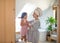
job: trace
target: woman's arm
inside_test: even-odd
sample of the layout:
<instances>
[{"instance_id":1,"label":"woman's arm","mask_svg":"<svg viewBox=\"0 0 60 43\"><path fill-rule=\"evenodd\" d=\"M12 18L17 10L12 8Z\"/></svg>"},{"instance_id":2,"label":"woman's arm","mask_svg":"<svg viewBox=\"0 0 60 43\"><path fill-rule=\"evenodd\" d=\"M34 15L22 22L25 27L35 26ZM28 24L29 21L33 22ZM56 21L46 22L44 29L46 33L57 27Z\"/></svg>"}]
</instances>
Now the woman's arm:
<instances>
[{"instance_id":1,"label":"woman's arm","mask_svg":"<svg viewBox=\"0 0 60 43\"><path fill-rule=\"evenodd\" d=\"M32 26L33 28L38 29L40 28L40 21L37 21L33 23Z\"/></svg>"}]
</instances>

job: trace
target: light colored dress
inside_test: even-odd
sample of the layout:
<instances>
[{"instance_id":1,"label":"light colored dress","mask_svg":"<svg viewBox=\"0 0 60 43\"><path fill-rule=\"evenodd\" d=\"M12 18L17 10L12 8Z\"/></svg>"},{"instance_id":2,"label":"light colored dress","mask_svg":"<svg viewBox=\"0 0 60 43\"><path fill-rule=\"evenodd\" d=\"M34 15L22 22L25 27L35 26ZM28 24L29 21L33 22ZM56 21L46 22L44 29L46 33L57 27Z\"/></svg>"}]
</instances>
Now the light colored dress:
<instances>
[{"instance_id":1,"label":"light colored dress","mask_svg":"<svg viewBox=\"0 0 60 43\"><path fill-rule=\"evenodd\" d=\"M31 23L32 26L30 30L29 28L28 35L28 41L34 43L38 43L39 39L39 33L38 29L40 28L40 21L38 20L33 20Z\"/></svg>"}]
</instances>

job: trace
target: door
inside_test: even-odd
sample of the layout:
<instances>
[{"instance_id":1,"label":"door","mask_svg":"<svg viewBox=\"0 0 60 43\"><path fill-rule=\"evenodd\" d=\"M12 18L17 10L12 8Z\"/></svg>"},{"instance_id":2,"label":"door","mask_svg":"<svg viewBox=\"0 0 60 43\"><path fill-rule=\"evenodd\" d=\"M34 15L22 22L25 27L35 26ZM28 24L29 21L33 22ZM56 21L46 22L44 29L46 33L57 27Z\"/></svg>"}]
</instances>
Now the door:
<instances>
[{"instance_id":1,"label":"door","mask_svg":"<svg viewBox=\"0 0 60 43\"><path fill-rule=\"evenodd\" d=\"M15 13L15 10L14 12L15 4L15 0L0 0L0 43L15 43L15 33L14 35L15 31L14 28L15 30L15 18L14 20L15 16L14 17Z\"/></svg>"},{"instance_id":2,"label":"door","mask_svg":"<svg viewBox=\"0 0 60 43\"><path fill-rule=\"evenodd\" d=\"M5 4L4 0L0 0L0 43L4 43L5 41L5 33L4 29L5 31L4 26L5 28L4 19L4 12L5 14L4 6L5 8L4 4L5 6L4 2Z\"/></svg>"},{"instance_id":3,"label":"door","mask_svg":"<svg viewBox=\"0 0 60 43\"><path fill-rule=\"evenodd\" d=\"M60 43L60 0L58 0L58 9L57 20L58 29L57 32L58 36L57 43Z\"/></svg>"}]
</instances>

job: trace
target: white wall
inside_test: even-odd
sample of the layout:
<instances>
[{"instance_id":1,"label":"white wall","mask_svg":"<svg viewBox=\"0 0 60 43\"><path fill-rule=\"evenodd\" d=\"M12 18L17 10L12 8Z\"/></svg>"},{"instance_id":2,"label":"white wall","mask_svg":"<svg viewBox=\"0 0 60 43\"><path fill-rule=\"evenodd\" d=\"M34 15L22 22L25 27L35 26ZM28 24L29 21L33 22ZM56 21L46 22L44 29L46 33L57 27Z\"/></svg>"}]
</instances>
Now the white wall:
<instances>
[{"instance_id":1,"label":"white wall","mask_svg":"<svg viewBox=\"0 0 60 43\"><path fill-rule=\"evenodd\" d=\"M43 10L43 14L40 18L41 26L42 29L46 29L47 27L46 23L46 19L51 16L54 17L53 11L51 7L49 8L44 11Z\"/></svg>"},{"instance_id":2,"label":"white wall","mask_svg":"<svg viewBox=\"0 0 60 43\"><path fill-rule=\"evenodd\" d=\"M37 0L16 0L16 17L18 15L23 7L26 3L31 3L36 5L42 9L43 10L42 14L43 13L41 17L40 17L41 29L46 29L47 25L46 26L46 21L47 17L52 16L53 16L53 12L51 7L48 6L52 6L50 4L51 1L45 0L46 1L41 0L43 1L39 0L35 1ZM20 31L20 27L19 27L15 29L18 31ZM20 26L20 25L21 24L17 25ZM19 20L18 21L19 23Z\"/></svg>"},{"instance_id":3,"label":"white wall","mask_svg":"<svg viewBox=\"0 0 60 43\"><path fill-rule=\"evenodd\" d=\"M52 6L55 1L56 0L16 0L16 15L18 15L18 14L26 3L29 3L34 4L39 7L43 10L44 10L50 6Z\"/></svg>"}]
</instances>

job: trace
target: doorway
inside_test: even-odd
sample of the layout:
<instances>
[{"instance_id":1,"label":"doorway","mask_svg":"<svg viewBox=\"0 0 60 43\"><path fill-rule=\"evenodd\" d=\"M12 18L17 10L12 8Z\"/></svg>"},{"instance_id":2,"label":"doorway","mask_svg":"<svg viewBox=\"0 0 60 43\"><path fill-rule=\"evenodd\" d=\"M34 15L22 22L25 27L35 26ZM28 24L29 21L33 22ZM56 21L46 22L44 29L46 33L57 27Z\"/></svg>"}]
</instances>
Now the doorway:
<instances>
[{"instance_id":1,"label":"doorway","mask_svg":"<svg viewBox=\"0 0 60 43\"><path fill-rule=\"evenodd\" d=\"M17 28L15 28L15 22L14 22L16 20L16 18L14 18L15 17L15 9L14 8L15 8L15 5L16 3L15 3L16 1L15 0L10 0L10 1L9 0L0 0L0 5L2 5L1 8L0 8L1 10L0 10L0 13L1 15L0 15L0 19L1 21L0 21L0 41L1 43L15 43L16 41L15 41L15 36L16 34L20 34L20 31L19 32L16 32L16 30L15 29ZM59 19L60 17L59 16L60 16L60 12L59 11L60 11L60 4L59 3L60 3L60 0L58 0L58 5L57 5L57 13L58 15L57 15L57 23L58 25L57 26L58 27L57 34L59 36L57 37L57 43L60 43L60 19ZM20 3L21 1L18 1L20 4L17 5L19 6L21 4L21 5L23 5L23 3L25 4L25 2ZM23 7L19 7L20 8L22 9ZM8 29L11 33L8 32ZM19 11L22 11L18 9ZM38 0L37 2L39 2ZM24 0L21 0L24 1ZM8 6L10 6L8 7ZM5 14L7 14L5 15ZM8 17L8 16L10 16ZM15 33L17 33L15 34ZM33 3L33 2L32 2ZM39 6L39 5L38 5ZM18 7L17 8L18 8ZM42 8L42 7L41 7ZM44 9L45 9L45 8ZM17 10L16 10L17 11ZM8 13L7 13L8 12ZM41 18L42 19L42 18ZM9 24L9 25L8 25ZM15 31L14 31L15 30ZM20 36L19 37L20 37Z\"/></svg>"},{"instance_id":2,"label":"doorway","mask_svg":"<svg viewBox=\"0 0 60 43\"><path fill-rule=\"evenodd\" d=\"M27 11L28 12L28 19L30 21L31 19L33 19L31 11L32 12L32 10L34 10L34 8L39 7L42 10L42 14L40 18L40 22L41 22L41 29L43 29L46 30L47 27L46 21L48 17L53 17L54 19L56 19L57 22L57 19L56 18L58 17L56 15L57 15L57 10L56 10L58 6L57 5L58 4L58 1L56 0L53 1L51 0L51 1L48 1L46 0L44 1L44 0L41 1L41 0L35 1L33 0L31 1L31 0L30 1L27 1L27 0L26 1L19 1L19 0L16 0L16 18L15 18L15 22L16 22L16 36L17 36L16 38L17 38L17 41L21 41L21 40L19 40L20 39L20 29L21 29L21 26L20 26L20 21L22 19L18 18L19 17L20 17L22 12L24 12ZM54 42L56 43L57 40L56 39L57 38L57 23L53 25L53 31L52 31L54 34L51 34L51 40L50 37L47 36L49 41L50 40L51 41L52 40L52 42L51 43ZM43 3L44 5L41 5ZM35 2L34 4L33 2ZM54 36L55 38L53 38ZM22 3L19 2L22 2ZM22 4L20 5L20 4ZM31 10L31 9L33 9ZM43 27L45 27L43 28ZM19 4L20 3L20 4ZM45 5L45 6L44 6ZM43 24L44 24L44 25ZM55 33L54 32L55 32ZM55 36L56 36L56 37Z\"/></svg>"}]
</instances>

